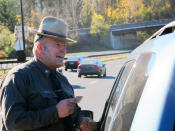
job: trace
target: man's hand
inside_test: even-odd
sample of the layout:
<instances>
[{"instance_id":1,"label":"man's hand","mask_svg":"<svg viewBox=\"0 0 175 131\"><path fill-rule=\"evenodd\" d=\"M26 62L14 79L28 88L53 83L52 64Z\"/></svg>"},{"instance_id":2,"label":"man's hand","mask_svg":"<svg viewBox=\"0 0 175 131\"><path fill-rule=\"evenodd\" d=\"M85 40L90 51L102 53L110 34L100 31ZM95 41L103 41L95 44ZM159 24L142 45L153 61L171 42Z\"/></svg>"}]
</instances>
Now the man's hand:
<instances>
[{"instance_id":1,"label":"man's hand","mask_svg":"<svg viewBox=\"0 0 175 131\"><path fill-rule=\"evenodd\" d=\"M83 117L83 118L80 124L80 129L83 131L92 131L96 129L97 127L97 123L90 118L88 117Z\"/></svg>"},{"instance_id":2,"label":"man's hand","mask_svg":"<svg viewBox=\"0 0 175 131\"><path fill-rule=\"evenodd\" d=\"M68 116L74 112L75 105L77 102L78 101L74 98L70 98L68 99L64 99L59 102L56 106L58 113L59 118L63 118Z\"/></svg>"}]
</instances>

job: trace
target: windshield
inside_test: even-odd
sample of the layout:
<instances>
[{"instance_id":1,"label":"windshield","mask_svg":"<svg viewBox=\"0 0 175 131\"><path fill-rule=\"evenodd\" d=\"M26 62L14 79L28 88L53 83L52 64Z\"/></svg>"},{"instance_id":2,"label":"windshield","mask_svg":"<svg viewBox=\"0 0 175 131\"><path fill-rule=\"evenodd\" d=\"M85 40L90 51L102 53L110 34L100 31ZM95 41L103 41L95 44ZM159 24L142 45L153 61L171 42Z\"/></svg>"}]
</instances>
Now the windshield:
<instances>
[{"instance_id":1,"label":"windshield","mask_svg":"<svg viewBox=\"0 0 175 131\"><path fill-rule=\"evenodd\" d=\"M96 60L86 60L81 63L82 64L96 64L100 63Z\"/></svg>"},{"instance_id":2,"label":"windshield","mask_svg":"<svg viewBox=\"0 0 175 131\"><path fill-rule=\"evenodd\" d=\"M80 57L69 57L67 60L77 61L81 59Z\"/></svg>"}]
</instances>

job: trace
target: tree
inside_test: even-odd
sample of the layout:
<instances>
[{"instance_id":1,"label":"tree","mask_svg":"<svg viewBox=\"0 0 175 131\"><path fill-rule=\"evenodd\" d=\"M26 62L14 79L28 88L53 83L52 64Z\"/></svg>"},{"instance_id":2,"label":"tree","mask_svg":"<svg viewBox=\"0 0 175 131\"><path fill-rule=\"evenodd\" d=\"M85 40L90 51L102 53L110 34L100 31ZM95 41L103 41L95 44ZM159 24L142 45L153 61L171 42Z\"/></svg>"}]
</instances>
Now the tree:
<instances>
[{"instance_id":1,"label":"tree","mask_svg":"<svg viewBox=\"0 0 175 131\"><path fill-rule=\"evenodd\" d=\"M17 11L17 2L12 0L0 0L0 23L3 25L8 27L10 31L14 32L14 28L17 22L17 17L16 19Z\"/></svg>"},{"instance_id":2,"label":"tree","mask_svg":"<svg viewBox=\"0 0 175 131\"><path fill-rule=\"evenodd\" d=\"M4 26L0 26L0 48L1 56L0 54L1 58L3 56L8 56L13 50L13 46L15 42L14 34L6 27Z\"/></svg>"},{"instance_id":3,"label":"tree","mask_svg":"<svg viewBox=\"0 0 175 131\"><path fill-rule=\"evenodd\" d=\"M109 32L109 26L105 21L104 17L102 15L98 14L95 12L94 13L92 17L92 21L90 29L90 33L94 35L95 36L97 41L100 43L104 43L108 36Z\"/></svg>"},{"instance_id":4,"label":"tree","mask_svg":"<svg viewBox=\"0 0 175 131\"><path fill-rule=\"evenodd\" d=\"M95 11L93 3L89 2L91 1L84 0L83 3L83 7L82 12L80 17L80 21L81 27L86 28L90 27L92 19L93 14Z\"/></svg>"}]
</instances>

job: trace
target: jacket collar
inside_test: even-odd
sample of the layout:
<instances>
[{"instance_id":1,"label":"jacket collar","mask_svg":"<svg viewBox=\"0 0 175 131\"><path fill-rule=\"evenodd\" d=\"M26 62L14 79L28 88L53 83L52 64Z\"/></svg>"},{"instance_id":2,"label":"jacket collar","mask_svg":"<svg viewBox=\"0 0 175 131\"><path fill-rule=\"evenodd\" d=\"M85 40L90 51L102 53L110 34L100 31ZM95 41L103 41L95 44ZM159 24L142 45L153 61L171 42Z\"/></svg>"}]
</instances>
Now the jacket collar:
<instances>
[{"instance_id":1,"label":"jacket collar","mask_svg":"<svg viewBox=\"0 0 175 131\"><path fill-rule=\"evenodd\" d=\"M44 74L48 77L49 77L51 72L53 71L49 68L39 60L36 58L34 58L34 60L37 66L43 73Z\"/></svg>"}]
</instances>

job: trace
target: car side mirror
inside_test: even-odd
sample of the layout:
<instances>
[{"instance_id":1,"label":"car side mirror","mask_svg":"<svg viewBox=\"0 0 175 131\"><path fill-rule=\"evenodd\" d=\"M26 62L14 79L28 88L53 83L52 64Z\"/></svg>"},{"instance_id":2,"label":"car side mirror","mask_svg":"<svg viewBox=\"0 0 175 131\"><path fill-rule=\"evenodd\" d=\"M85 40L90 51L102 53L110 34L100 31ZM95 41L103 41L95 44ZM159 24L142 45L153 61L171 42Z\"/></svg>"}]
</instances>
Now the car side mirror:
<instances>
[{"instance_id":1,"label":"car side mirror","mask_svg":"<svg viewBox=\"0 0 175 131\"><path fill-rule=\"evenodd\" d=\"M85 117L91 117L89 118L93 119L93 112L89 110L83 110L80 112L80 116Z\"/></svg>"}]
</instances>

